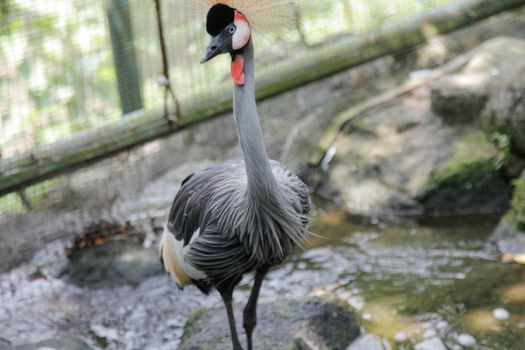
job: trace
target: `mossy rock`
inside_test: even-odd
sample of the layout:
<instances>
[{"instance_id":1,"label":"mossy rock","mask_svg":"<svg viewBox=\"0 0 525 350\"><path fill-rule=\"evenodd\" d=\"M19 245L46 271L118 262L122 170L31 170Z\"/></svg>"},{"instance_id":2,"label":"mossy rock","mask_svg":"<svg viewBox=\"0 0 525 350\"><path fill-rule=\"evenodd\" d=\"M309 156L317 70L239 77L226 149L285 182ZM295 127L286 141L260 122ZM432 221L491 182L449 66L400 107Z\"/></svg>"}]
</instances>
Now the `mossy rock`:
<instances>
[{"instance_id":1,"label":"mossy rock","mask_svg":"<svg viewBox=\"0 0 525 350\"><path fill-rule=\"evenodd\" d=\"M474 213L485 212L501 212L505 209L510 198L511 188L499 170L500 153L482 132L475 131L467 134L456 144L453 156L446 163L432 172L426 185L418 196L418 200L424 205L426 211L432 213L438 212L440 213L447 212L469 214L469 210Z\"/></svg>"},{"instance_id":2,"label":"mossy rock","mask_svg":"<svg viewBox=\"0 0 525 350\"><path fill-rule=\"evenodd\" d=\"M284 299L269 303L261 303L258 308L258 322L254 334L254 348L259 349L288 350L300 350L303 343L314 344L319 349L345 349L360 335L360 327L353 312L345 302L331 296L329 297L309 297L297 299ZM198 309L188 318L179 350L228 350L232 348L225 308L215 309ZM245 339L242 327L242 317L241 306L235 307L237 328L242 343Z\"/></svg>"},{"instance_id":3,"label":"mossy rock","mask_svg":"<svg viewBox=\"0 0 525 350\"><path fill-rule=\"evenodd\" d=\"M522 175L519 179L514 182L515 188L512 203L511 217L516 226L518 230L525 231L525 170Z\"/></svg>"},{"instance_id":4,"label":"mossy rock","mask_svg":"<svg viewBox=\"0 0 525 350\"><path fill-rule=\"evenodd\" d=\"M514 182L515 188L513 197L511 210L502 218L492 238L493 241L501 252L507 258L511 258L516 261L517 256L520 261L525 254L525 170L521 177Z\"/></svg>"},{"instance_id":5,"label":"mossy rock","mask_svg":"<svg viewBox=\"0 0 525 350\"><path fill-rule=\"evenodd\" d=\"M474 56L466 67L464 71L473 74L484 74L488 77L487 86L489 97L486 107L481 117L483 127L489 132L502 132L507 134L511 137L513 150L525 157L525 40L517 38L501 37L487 41L478 48Z\"/></svg>"}]
</instances>

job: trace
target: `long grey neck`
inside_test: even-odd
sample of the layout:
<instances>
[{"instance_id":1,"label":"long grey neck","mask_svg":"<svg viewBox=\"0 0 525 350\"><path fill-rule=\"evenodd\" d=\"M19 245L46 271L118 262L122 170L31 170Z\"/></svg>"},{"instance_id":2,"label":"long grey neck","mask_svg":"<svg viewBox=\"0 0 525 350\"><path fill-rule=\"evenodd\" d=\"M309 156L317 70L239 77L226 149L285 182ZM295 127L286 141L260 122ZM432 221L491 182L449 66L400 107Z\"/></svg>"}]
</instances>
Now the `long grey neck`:
<instances>
[{"instance_id":1,"label":"long grey neck","mask_svg":"<svg viewBox=\"0 0 525 350\"><path fill-rule=\"evenodd\" d=\"M265 147L256 105L254 79L254 50L252 40L238 53L244 57L244 85L240 86L234 83L234 114L240 143L244 155L248 184L247 188L249 196L262 200L267 199L271 200L273 194L278 192L277 182L271 169L270 164Z\"/></svg>"}]
</instances>

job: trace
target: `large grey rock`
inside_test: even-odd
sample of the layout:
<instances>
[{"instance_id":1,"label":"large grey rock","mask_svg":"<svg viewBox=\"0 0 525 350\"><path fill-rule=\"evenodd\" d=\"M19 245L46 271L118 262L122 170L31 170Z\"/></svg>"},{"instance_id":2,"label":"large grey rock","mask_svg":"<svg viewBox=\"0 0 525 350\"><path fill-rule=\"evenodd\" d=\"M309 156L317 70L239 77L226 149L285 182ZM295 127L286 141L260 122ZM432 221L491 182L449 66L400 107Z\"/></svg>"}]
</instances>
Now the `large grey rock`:
<instances>
[{"instance_id":1,"label":"large grey rock","mask_svg":"<svg viewBox=\"0 0 525 350\"><path fill-rule=\"evenodd\" d=\"M307 348L342 350L347 348L349 344L359 336L360 329L355 316L347 304L342 301L329 298L312 297L301 299L281 300L271 303L261 303L258 308L258 323L254 333L254 348L258 349L287 350ZM219 309L201 310L194 313L187 322L183 338L178 350L231 350L231 344L228 325L224 308ZM241 339L244 340L241 324L241 309L236 307L236 318Z\"/></svg>"},{"instance_id":2,"label":"large grey rock","mask_svg":"<svg viewBox=\"0 0 525 350\"><path fill-rule=\"evenodd\" d=\"M412 95L401 98L384 107L375 110L369 114L347 135L340 137L336 143L337 152L321 190L338 197L351 214L387 216L391 215L452 214L500 213L506 210L512 189L498 169L499 152L484 133L472 127L461 127L444 124L429 109L428 93L424 88Z\"/></svg>"},{"instance_id":3,"label":"large grey rock","mask_svg":"<svg viewBox=\"0 0 525 350\"><path fill-rule=\"evenodd\" d=\"M12 345L8 340L0 338L0 350L11 350L13 349Z\"/></svg>"},{"instance_id":4,"label":"large grey rock","mask_svg":"<svg viewBox=\"0 0 525 350\"><path fill-rule=\"evenodd\" d=\"M498 161L499 157L498 151L483 133L475 130L464 134L454 142L454 151L451 157L433 171L418 197L419 201L423 203L428 212L447 212L467 214L501 213L506 209L511 196L511 187L499 169Z\"/></svg>"},{"instance_id":5,"label":"large grey rock","mask_svg":"<svg viewBox=\"0 0 525 350\"><path fill-rule=\"evenodd\" d=\"M68 336L58 336L58 337L45 340L39 342L15 346L14 350L72 350L92 350L92 348L86 344L82 339L75 338Z\"/></svg>"},{"instance_id":6,"label":"large grey rock","mask_svg":"<svg viewBox=\"0 0 525 350\"><path fill-rule=\"evenodd\" d=\"M525 157L525 68L515 76L514 81L508 81L506 85L502 83L500 87L496 88L492 91L486 108L483 115L485 128L490 131L502 132L508 134L511 138L513 150L521 156ZM520 59L525 61L525 55Z\"/></svg>"},{"instance_id":7,"label":"large grey rock","mask_svg":"<svg viewBox=\"0 0 525 350\"><path fill-rule=\"evenodd\" d=\"M443 78L434 85L431 90L431 103L433 112L440 116L447 122L453 124L469 124L475 122L479 117L487 102L488 98L488 92L486 87L488 78L485 74L472 74L464 73L462 74L450 75Z\"/></svg>"},{"instance_id":8,"label":"large grey rock","mask_svg":"<svg viewBox=\"0 0 525 350\"><path fill-rule=\"evenodd\" d=\"M456 123L481 125L489 132L504 132L511 136L514 147L518 153L525 154L525 40L511 37L499 37L487 41L477 48L469 62L459 74L445 76L432 87L432 110L447 122Z\"/></svg>"},{"instance_id":9,"label":"large grey rock","mask_svg":"<svg viewBox=\"0 0 525 350\"><path fill-rule=\"evenodd\" d=\"M77 252L70 260L68 264L61 273L62 277L75 284L80 286L94 288L111 287L115 287L123 285L137 285L146 278L162 273L162 269L157 250L152 248L148 249L143 248L140 244L129 239L112 241L102 245L97 245L85 248Z\"/></svg>"},{"instance_id":10,"label":"large grey rock","mask_svg":"<svg viewBox=\"0 0 525 350\"><path fill-rule=\"evenodd\" d=\"M489 86L489 99L483 115L483 124L487 130L492 131L504 132L511 136L514 150L525 157L525 40L504 37L491 40L480 47L476 63L474 60L468 68L489 71L491 75Z\"/></svg>"}]
</instances>

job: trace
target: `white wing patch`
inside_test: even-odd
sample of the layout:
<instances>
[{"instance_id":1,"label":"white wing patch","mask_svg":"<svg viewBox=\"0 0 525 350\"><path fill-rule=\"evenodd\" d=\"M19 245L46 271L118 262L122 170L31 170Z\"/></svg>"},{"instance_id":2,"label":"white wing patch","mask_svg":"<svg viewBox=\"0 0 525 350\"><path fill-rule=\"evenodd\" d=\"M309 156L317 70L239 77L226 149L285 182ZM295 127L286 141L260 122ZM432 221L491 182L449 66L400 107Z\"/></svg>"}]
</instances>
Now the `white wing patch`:
<instances>
[{"instance_id":1,"label":"white wing patch","mask_svg":"<svg viewBox=\"0 0 525 350\"><path fill-rule=\"evenodd\" d=\"M175 255L178 263L181 267L185 274L191 278L191 279L198 280L206 279L206 275L202 272L193 267L190 263L186 261L186 255L190 249L191 245L200 235L200 229L197 229L193 234L191 239L189 243L184 247L184 240L179 241L175 240Z\"/></svg>"},{"instance_id":2,"label":"white wing patch","mask_svg":"<svg viewBox=\"0 0 525 350\"><path fill-rule=\"evenodd\" d=\"M165 227L160 244L160 252L164 266L166 270L176 282L179 287L183 288L192 282L190 280L201 280L207 278L205 274L195 268L186 261L185 257L189 250L192 242L199 237L200 231L198 228L193 234L189 244L184 247L184 240L178 241Z\"/></svg>"}]
</instances>

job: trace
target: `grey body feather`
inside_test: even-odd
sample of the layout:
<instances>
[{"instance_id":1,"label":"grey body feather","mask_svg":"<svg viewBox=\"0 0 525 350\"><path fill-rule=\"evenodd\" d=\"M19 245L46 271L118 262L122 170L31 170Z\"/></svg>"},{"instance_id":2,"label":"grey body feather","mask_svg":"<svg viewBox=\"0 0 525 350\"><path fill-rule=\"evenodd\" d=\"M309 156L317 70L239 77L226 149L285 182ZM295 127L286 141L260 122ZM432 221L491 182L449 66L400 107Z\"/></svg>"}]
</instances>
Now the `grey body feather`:
<instances>
[{"instance_id":1,"label":"grey body feather","mask_svg":"<svg viewBox=\"0 0 525 350\"><path fill-rule=\"evenodd\" d=\"M245 82L244 86L234 86L234 113L239 139L245 159L228 161L218 166L199 171L185 180L175 198L168 219L167 227L177 240L190 247L184 259L188 263L206 275L207 281L193 281L200 283L208 283L216 287L226 284L236 284L244 273L266 266L272 266L280 263L291 253L294 248L304 243L307 235L306 227L310 205L307 186L295 175L278 162L269 160L265 149L255 102L253 45L251 41L243 50ZM194 233L199 230L198 238L194 238Z\"/></svg>"},{"instance_id":2,"label":"grey body feather","mask_svg":"<svg viewBox=\"0 0 525 350\"><path fill-rule=\"evenodd\" d=\"M271 161L271 167L280 189L263 201L256 201L249 194L244 160L234 160L195 173L184 182L175 199L168 220L168 229L178 241L184 241L184 246L191 244L185 259L193 266L206 274L212 284L232 281L252 270L262 266L271 266L281 263L292 251L294 247L303 243L305 238L307 218L309 207L308 189L300 179L277 162ZM193 233L200 230L199 237L191 241Z\"/></svg>"}]
</instances>

